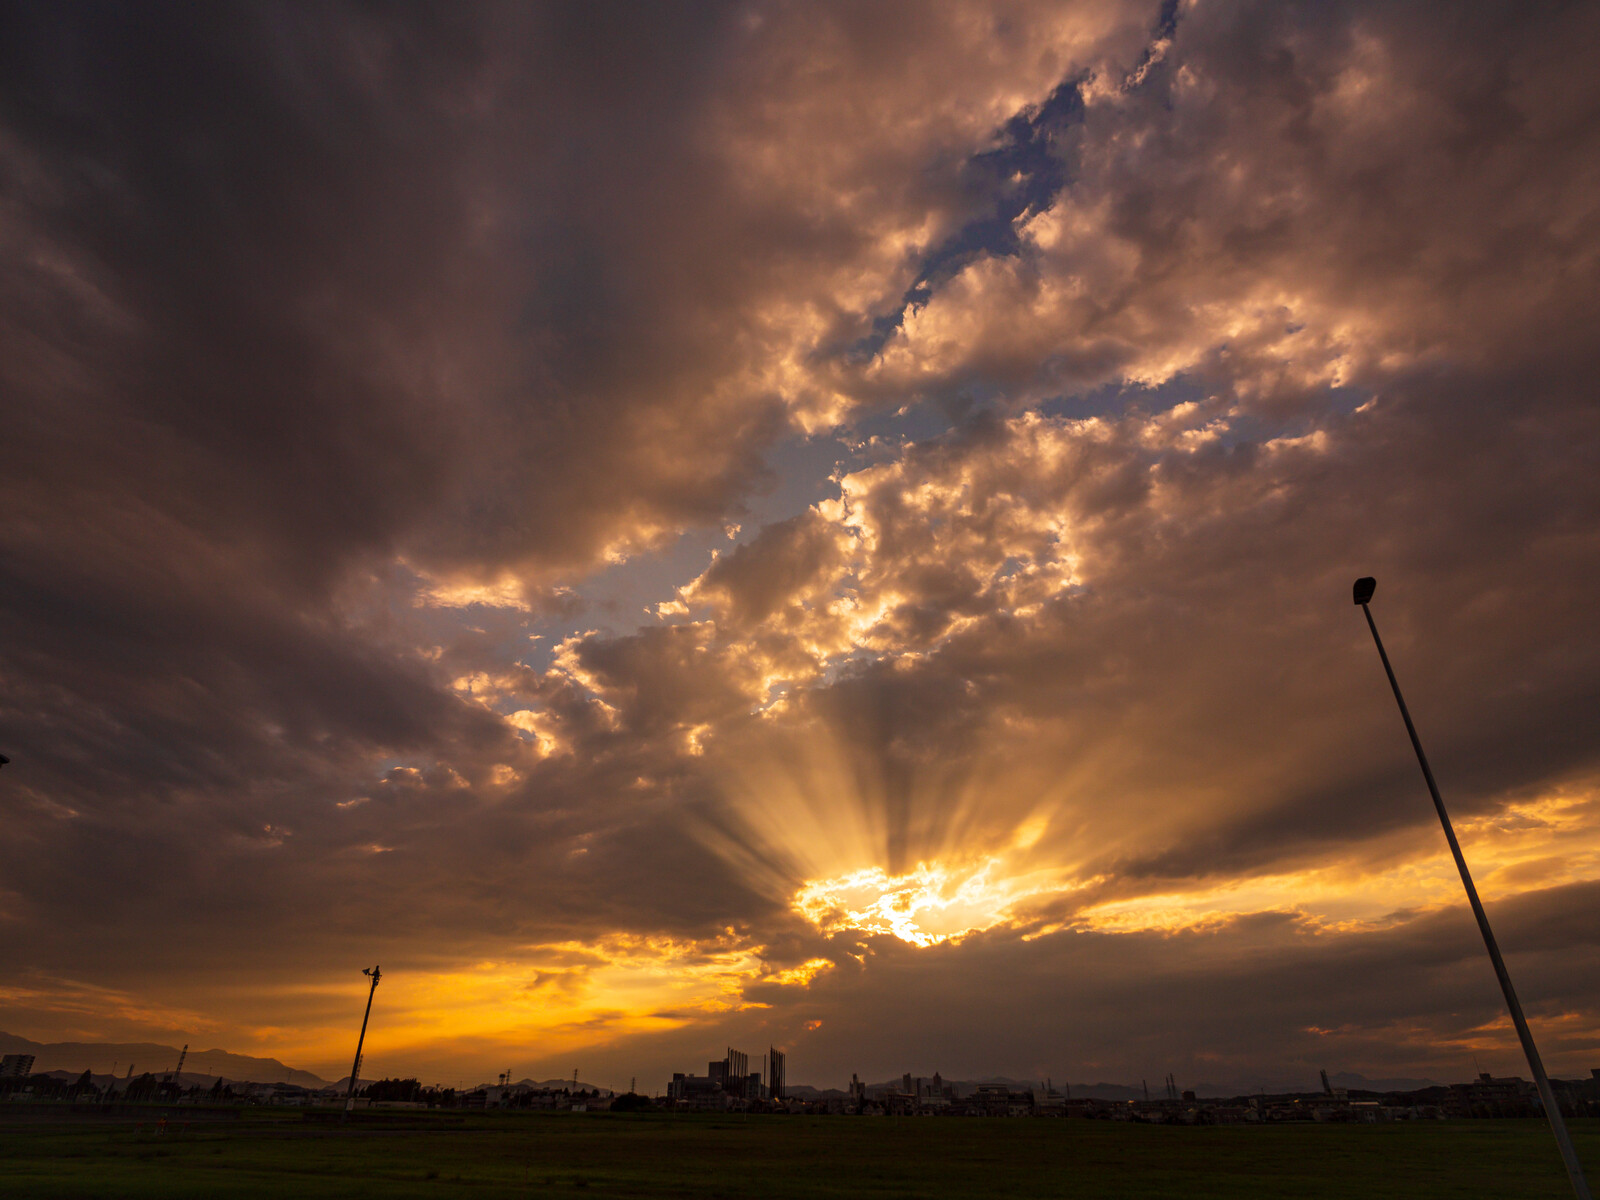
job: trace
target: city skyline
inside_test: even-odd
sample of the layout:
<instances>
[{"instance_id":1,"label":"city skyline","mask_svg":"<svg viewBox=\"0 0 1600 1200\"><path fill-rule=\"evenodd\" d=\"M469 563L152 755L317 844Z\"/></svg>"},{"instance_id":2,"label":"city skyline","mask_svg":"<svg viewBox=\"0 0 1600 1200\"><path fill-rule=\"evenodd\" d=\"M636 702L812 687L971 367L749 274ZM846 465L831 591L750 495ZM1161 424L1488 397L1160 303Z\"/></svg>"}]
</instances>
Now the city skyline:
<instances>
[{"instance_id":1,"label":"city skyline","mask_svg":"<svg viewBox=\"0 0 1600 1200\"><path fill-rule=\"evenodd\" d=\"M900 1076L1208 1080L1225 1085L1329 1071L1446 1080L1527 1072L1350 584L1375 575L1377 619L1551 1075L1582 1078L1600 1062L1600 642L1592 615L1600 582L1599 130L1593 6L1193 2L695 5L207 6L204 10L0 4L0 376L0 815L0 1029L29 1040L218 1045L336 1079L349 1073L364 1001L374 999L360 1076L431 1077L670 1078L724 1046L782 1048L795 1081Z\"/></svg>"}]
</instances>

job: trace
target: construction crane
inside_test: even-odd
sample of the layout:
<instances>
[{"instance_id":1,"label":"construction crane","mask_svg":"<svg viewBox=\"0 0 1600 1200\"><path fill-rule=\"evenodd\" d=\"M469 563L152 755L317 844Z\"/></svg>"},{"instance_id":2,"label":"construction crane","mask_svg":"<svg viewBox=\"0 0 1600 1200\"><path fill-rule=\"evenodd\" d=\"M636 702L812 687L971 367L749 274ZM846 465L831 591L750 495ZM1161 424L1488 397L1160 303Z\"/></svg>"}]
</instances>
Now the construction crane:
<instances>
[{"instance_id":1,"label":"construction crane","mask_svg":"<svg viewBox=\"0 0 1600 1200\"><path fill-rule=\"evenodd\" d=\"M186 1043L181 1050L179 1059L175 1070L167 1075L164 1082L172 1082L175 1078L181 1091L181 1074L187 1053L188 1046Z\"/></svg>"}]
</instances>

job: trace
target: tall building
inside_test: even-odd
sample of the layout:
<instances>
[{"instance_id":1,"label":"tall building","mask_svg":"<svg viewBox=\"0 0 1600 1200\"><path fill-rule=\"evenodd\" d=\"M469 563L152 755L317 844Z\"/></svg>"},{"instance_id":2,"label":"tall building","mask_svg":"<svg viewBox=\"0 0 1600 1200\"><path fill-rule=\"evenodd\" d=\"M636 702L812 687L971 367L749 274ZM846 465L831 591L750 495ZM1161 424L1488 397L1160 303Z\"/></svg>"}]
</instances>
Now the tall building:
<instances>
[{"instance_id":1,"label":"tall building","mask_svg":"<svg viewBox=\"0 0 1600 1200\"><path fill-rule=\"evenodd\" d=\"M769 1098L774 1101L780 1101L785 1098L786 1082L786 1054L769 1046Z\"/></svg>"}]
</instances>

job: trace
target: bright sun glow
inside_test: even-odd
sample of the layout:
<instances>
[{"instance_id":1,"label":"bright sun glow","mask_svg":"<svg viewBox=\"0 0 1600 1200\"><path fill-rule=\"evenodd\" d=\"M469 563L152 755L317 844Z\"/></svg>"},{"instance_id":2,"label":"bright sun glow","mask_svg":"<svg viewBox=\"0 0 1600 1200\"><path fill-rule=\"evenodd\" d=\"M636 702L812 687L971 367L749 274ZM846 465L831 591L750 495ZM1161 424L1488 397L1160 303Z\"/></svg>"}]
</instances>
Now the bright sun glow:
<instances>
[{"instance_id":1,"label":"bright sun glow","mask_svg":"<svg viewBox=\"0 0 1600 1200\"><path fill-rule=\"evenodd\" d=\"M866 868L841 877L807 882L794 896L794 908L825 932L857 931L892 935L917 946L930 946L976 931L988 929L1006 921L1015 902L1038 891L1014 880L996 879L998 859L991 858L964 868L922 863L906 874L891 877L881 867Z\"/></svg>"}]
</instances>

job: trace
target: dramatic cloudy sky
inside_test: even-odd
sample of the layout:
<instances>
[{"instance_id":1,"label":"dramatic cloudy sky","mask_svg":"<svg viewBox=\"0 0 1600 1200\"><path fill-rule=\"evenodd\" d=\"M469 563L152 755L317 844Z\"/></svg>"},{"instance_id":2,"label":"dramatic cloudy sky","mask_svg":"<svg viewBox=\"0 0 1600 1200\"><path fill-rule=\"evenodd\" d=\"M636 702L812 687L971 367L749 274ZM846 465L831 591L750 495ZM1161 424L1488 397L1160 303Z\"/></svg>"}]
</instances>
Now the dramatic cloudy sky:
<instances>
[{"instance_id":1,"label":"dramatic cloudy sky","mask_svg":"<svg viewBox=\"0 0 1600 1200\"><path fill-rule=\"evenodd\" d=\"M0 1028L38 1040L163 1040L271 1055L335 1078L347 1069L369 964L382 963L366 1072L471 1081L505 1070L655 1086L733 1046L789 1048L791 1080L828 1084L901 1072L1310 1084L1317 1069L1450 1078L1526 1070L1349 583L1376 574L1378 618L1550 1066L1571 1075L1600 1064L1600 337L1600 11L1595 5L1330 3L756 3L718 5L5 5L0 22L0 671Z\"/></svg>"}]
</instances>

